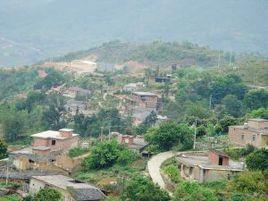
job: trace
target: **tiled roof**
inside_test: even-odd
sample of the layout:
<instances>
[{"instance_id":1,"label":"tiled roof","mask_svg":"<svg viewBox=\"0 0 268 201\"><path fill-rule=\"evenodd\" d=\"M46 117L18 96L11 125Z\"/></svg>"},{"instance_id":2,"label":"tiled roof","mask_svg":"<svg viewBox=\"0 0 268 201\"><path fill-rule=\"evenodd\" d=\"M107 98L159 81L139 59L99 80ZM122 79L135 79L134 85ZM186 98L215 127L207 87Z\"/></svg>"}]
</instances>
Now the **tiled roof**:
<instances>
[{"instance_id":1,"label":"tiled roof","mask_svg":"<svg viewBox=\"0 0 268 201\"><path fill-rule=\"evenodd\" d=\"M68 189L68 190L75 200L80 201L95 201L103 199L105 197L104 193L100 190L96 188L82 189L75 189L71 187L70 187L66 189Z\"/></svg>"}]
</instances>

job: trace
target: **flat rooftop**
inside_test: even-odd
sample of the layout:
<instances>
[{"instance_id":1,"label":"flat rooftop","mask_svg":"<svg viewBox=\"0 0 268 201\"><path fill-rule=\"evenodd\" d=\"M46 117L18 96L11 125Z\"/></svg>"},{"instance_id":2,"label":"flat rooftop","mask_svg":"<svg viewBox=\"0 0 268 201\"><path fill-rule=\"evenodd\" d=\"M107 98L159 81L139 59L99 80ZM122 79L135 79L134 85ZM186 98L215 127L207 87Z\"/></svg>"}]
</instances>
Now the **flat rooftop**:
<instances>
[{"instance_id":1,"label":"flat rooftop","mask_svg":"<svg viewBox=\"0 0 268 201\"><path fill-rule=\"evenodd\" d=\"M212 165L207 155L189 154L181 154L181 155L177 157L177 160L183 164L184 164L191 167L198 166L204 169L211 169L224 170L243 171L244 169L244 163L235 161L229 160L229 164L228 166Z\"/></svg>"},{"instance_id":2,"label":"flat rooftop","mask_svg":"<svg viewBox=\"0 0 268 201\"><path fill-rule=\"evenodd\" d=\"M33 176L32 178L45 183L48 185L56 187L65 190L69 191L74 196L75 200L100 200L106 197L101 190L92 185L91 185L87 183L78 181L66 176L62 175L48 175L46 176Z\"/></svg>"},{"instance_id":3,"label":"flat rooftop","mask_svg":"<svg viewBox=\"0 0 268 201\"><path fill-rule=\"evenodd\" d=\"M62 175L49 175L47 176L33 176L33 178L53 186L66 190L68 186L69 187L72 187L76 189L97 188L87 183L81 182L77 182L73 179L69 177Z\"/></svg>"},{"instance_id":4,"label":"flat rooftop","mask_svg":"<svg viewBox=\"0 0 268 201\"><path fill-rule=\"evenodd\" d=\"M35 134L31 135L31 137L43 138L45 139L49 138L58 139L64 139L67 137L62 137L59 131L55 131L50 130L42 132ZM78 134L73 134L73 137L78 136Z\"/></svg>"}]
</instances>

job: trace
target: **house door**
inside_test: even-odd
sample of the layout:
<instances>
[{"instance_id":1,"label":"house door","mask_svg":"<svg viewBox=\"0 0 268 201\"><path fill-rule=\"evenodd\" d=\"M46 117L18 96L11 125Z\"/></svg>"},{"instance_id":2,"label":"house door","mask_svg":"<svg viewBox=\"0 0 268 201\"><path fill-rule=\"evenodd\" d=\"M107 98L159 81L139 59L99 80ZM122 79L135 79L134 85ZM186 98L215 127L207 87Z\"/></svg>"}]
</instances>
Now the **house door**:
<instances>
[{"instance_id":1,"label":"house door","mask_svg":"<svg viewBox=\"0 0 268 201\"><path fill-rule=\"evenodd\" d=\"M223 165L223 157L219 156L219 165Z\"/></svg>"}]
</instances>

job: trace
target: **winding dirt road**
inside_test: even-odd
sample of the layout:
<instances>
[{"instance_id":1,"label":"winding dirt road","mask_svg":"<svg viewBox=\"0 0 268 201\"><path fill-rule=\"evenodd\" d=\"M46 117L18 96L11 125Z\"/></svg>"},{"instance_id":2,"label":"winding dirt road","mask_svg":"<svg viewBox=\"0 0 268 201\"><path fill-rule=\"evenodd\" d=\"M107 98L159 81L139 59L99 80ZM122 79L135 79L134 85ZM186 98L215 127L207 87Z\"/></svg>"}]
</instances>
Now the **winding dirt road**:
<instances>
[{"instance_id":1,"label":"winding dirt road","mask_svg":"<svg viewBox=\"0 0 268 201\"><path fill-rule=\"evenodd\" d=\"M172 157L178 154L178 152L177 152L167 151L169 152L164 152L156 155L154 156L148 161L147 166L149 173L149 174L151 178L154 183L159 185L162 189L165 189L165 183L162 177L160 172L160 168L163 162Z\"/></svg>"}]
</instances>

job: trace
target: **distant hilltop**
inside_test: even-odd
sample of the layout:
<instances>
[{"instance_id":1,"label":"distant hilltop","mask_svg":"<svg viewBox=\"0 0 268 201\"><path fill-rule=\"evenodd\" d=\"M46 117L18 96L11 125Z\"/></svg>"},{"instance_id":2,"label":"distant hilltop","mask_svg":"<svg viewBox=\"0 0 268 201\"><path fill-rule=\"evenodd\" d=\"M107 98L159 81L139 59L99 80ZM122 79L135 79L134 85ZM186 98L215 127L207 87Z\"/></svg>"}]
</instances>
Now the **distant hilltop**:
<instances>
[{"instance_id":1,"label":"distant hilltop","mask_svg":"<svg viewBox=\"0 0 268 201\"><path fill-rule=\"evenodd\" d=\"M79 0L7 0L0 0L0 66L29 65L44 59L60 56L72 52L98 46L104 42L115 40L144 43L157 40L182 42L190 41L196 44L226 51L243 52L258 52L268 56L268 24L263 22L268 18L268 0L253 1L249 0L205 0L201 1L191 0L127 0L113 0L105 1L93 0L89 1Z\"/></svg>"}]
</instances>

